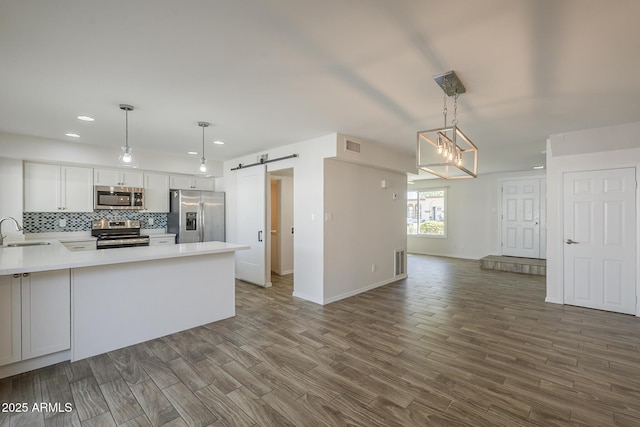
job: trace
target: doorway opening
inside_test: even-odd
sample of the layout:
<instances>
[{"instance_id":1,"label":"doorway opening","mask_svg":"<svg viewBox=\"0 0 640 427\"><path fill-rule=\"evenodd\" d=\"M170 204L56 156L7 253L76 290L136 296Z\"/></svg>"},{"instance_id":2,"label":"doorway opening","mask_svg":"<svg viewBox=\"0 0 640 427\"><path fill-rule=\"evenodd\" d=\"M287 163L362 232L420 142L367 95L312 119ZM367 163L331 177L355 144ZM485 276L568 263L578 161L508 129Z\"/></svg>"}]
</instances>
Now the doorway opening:
<instances>
[{"instance_id":1,"label":"doorway opening","mask_svg":"<svg viewBox=\"0 0 640 427\"><path fill-rule=\"evenodd\" d=\"M269 241L267 247L267 267L271 276L271 281L274 286L280 283L285 283L289 286L293 286L294 260L294 220L293 197L293 168L269 172L269 191L267 211L267 223L270 228L268 235Z\"/></svg>"}]
</instances>

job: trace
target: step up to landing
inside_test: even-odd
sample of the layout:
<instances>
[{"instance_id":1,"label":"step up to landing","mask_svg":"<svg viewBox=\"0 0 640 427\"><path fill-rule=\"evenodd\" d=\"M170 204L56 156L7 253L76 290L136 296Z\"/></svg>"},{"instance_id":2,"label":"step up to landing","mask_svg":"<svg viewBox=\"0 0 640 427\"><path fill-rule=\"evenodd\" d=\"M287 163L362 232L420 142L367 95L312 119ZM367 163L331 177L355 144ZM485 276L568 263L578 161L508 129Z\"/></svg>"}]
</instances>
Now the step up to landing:
<instances>
[{"instance_id":1,"label":"step up to landing","mask_svg":"<svg viewBox=\"0 0 640 427\"><path fill-rule=\"evenodd\" d=\"M487 256L480 259L480 267L484 269L498 270L503 271L546 276L546 260L540 259L523 258L507 256Z\"/></svg>"}]
</instances>

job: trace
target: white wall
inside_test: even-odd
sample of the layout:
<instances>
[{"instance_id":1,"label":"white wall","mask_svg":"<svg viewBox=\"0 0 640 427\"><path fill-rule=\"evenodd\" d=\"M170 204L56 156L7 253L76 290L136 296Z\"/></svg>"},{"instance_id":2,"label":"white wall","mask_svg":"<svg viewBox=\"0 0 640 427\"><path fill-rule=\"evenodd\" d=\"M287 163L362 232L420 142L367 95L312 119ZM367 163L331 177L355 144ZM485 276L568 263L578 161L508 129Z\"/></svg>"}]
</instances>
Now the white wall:
<instances>
[{"instance_id":1,"label":"white wall","mask_svg":"<svg viewBox=\"0 0 640 427\"><path fill-rule=\"evenodd\" d=\"M563 218L563 177L566 172L631 167L639 168L640 164L640 122L602 128L578 131L561 134L551 135L547 143L547 199L548 203L547 264L547 292L546 301L563 304L564 300L563 283L563 261L564 241ZM638 229L640 230L640 215L637 215ZM592 153L584 153L589 146ZM635 271L640 272L640 262ZM636 200L640 201L637 190ZM616 146L624 149L615 150Z\"/></svg>"},{"instance_id":2,"label":"white wall","mask_svg":"<svg viewBox=\"0 0 640 427\"><path fill-rule=\"evenodd\" d=\"M399 171L416 174L417 172L415 156L393 151L377 143L370 141L342 134L337 134L336 159L363 165L370 167L376 167L384 170ZM360 144L360 152L346 151L346 144L347 140Z\"/></svg>"},{"instance_id":3,"label":"white wall","mask_svg":"<svg viewBox=\"0 0 640 427\"><path fill-rule=\"evenodd\" d=\"M0 158L0 218L12 216L22 225L23 200L23 172L21 160ZM17 232L13 224L5 222L0 232L10 239L14 236L21 235L23 232Z\"/></svg>"},{"instance_id":4,"label":"white wall","mask_svg":"<svg viewBox=\"0 0 640 427\"><path fill-rule=\"evenodd\" d=\"M333 179L325 168L325 159L339 156L338 152L346 137L337 133L226 161L224 165L224 179L217 188L227 193L227 229L228 241L233 242L237 235L236 211L237 207L235 174L230 169L242 164L255 163L261 154L268 154L269 160L297 153L300 157L266 164L268 172L293 168L294 262L295 279L293 295L316 303L323 304L378 286L393 276L389 266L393 261L393 250L406 247L405 221L406 199L406 170L413 171L411 157L381 149L377 144L359 140L362 150L359 155L347 155L339 168L339 173L348 175L359 170L367 176L375 169L376 178L366 178L366 182L355 183L350 187L345 187L342 179ZM357 228L362 236L357 242L368 242L357 246L368 266L366 275L359 275L363 267L344 264L335 261L352 255L352 251L346 248L347 239L338 232L325 233L325 203L331 203L332 211L348 215L334 220L331 226L353 228L354 220L352 216L359 208L355 200L362 197L367 198L371 210L375 211L375 203L380 202L382 207L387 203L376 199L379 193L381 173L394 183L393 189L388 189L389 198L393 190L399 194L399 200L394 206L401 206L401 211L391 214L387 207L381 210L391 216L385 218L374 213L379 220L376 232ZM387 222L393 224L397 217L402 221L401 240L393 225L389 226L392 237L388 238ZM379 254L367 246L371 237L385 254ZM376 274L371 274L371 263L377 264ZM331 250L324 250L327 238L331 244ZM335 277L350 277L342 282L335 281ZM337 206L335 200L345 200L346 204ZM374 164L375 168L361 166L366 164ZM401 172L387 172L392 169Z\"/></svg>"},{"instance_id":5,"label":"white wall","mask_svg":"<svg viewBox=\"0 0 640 427\"><path fill-rule=\"evenodd\" d=\"M0 157L49 163L79 164L108 167L116 167L116 163L120 150L120 146L108 147L87 144L4 133L0 133ZM139 150L134 147L136 159L139 165L139 169L153 171L187 174L196 174L201 160L195 157L191 158L153 151ZM214 176L222 176L222 162L211 160L207 162L210 173Z\"/></svg>"},{"instance_id":6,"label":"white wall","mask_svg":"<svg viewBox=\"0 0 640 427\"><path fill-rule=\"evenodd\" d=\"M295 274L294 295L310 301L323 304L323 284L324 271L323 260L323 218L324 206L323 202L324 186L323 178L324 158L335 156L336 142L336 133L325 136L272 149L265 152L256 153L224 162L224 180L220 184L219 189L226 192L227 207L227 241L234 242L237 237L237 219L236 177L231 168L237 167L239 163L246 164L256 163L258 154L267 154L272 159L298 154L297 158L268 163L267 170L272 171L293 168L294 252L294 268Z\"/></svg>"},{"instance_id":7,"label":"white wall","mask_svg":"<svg viewBox=\"0 0 640 427\"><path fill-rule=\"evenodd\" d=\"M489 174L480 175L474 179L445 180L441 178L417 181L412 185L408 185L408 191L436 188L447 188L447 238L434 238L422 236L407 236L407 252L414 253L445 256L470 259L479 259L488 255L501 255L500 244L501 187L503 180L527 177L544 177L544 171L526 171L515 173Z\"/></svg>"},{"instance_id":8,"label":"white wall","mask_svg":"<svg viewBox=\"0 0 640 427\"><path fill-rule=\"evenodd\" d=\"M401 277L394 277L395 250L406 250L406 174L378 169L326 158L324 172L325 193L324 258L325 273L324 282L324 304L335 301L391 282ZM382 180L386 182L387 188L382 188Z\"/></svg>"},{"instance_id":9,"label":"white wall","mask_svg":"<svg viewBox=\"0 0 640 427\"><path fill-rule=\"evenodd\" d=\"M289 274L294 272L294 245L295 227L293 235L290 228L294 227L294 192L293 177L287 176L282 176L280 182L280 222L279 226L280 230L280 256L279 254L281 274Z\"/></svg>"}]
</instances>

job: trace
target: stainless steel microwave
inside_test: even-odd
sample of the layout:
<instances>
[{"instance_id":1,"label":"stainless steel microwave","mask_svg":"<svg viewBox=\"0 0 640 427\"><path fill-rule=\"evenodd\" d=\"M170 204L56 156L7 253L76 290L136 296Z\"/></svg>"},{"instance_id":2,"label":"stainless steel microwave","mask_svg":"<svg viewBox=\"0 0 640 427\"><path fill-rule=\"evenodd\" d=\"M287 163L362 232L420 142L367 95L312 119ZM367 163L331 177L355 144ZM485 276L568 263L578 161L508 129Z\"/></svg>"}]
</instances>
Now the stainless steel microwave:
<instances>
[{"instance_id":1,"label":"stainless steel microwave","mask_svg":"<svg viewBox=\"0 0 640 427\"><path fill-rule=\"evenodd\" d=\"M137 210L144 209L144 188L110 186L95 186L94 203L94 209L122 209Z\"/></svg>"}]
</instances>

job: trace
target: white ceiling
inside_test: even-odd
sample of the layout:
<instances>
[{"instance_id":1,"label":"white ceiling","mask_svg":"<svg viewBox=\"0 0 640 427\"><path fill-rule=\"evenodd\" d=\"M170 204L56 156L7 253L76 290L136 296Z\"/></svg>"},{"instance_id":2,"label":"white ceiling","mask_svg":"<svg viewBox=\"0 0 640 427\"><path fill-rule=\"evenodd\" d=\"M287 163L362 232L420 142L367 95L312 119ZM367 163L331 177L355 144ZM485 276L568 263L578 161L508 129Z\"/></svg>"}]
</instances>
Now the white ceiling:
<instances>
[{"instance_id":1,"label":"white ceiling","mask_svg":"<svg viewBox=\"0 0 640 427\"><path fill-rule=\"evenodd\" d=\"M214 125L206 130L207 157L223 160L335 132L373 140L412 154L417 131L442 125L442 93L432 76L454 69L468 89L459 99L458 117L460 127L479 148L479 173L525 170L544 162L545 139L549 134L640 120L640 0L325 0L321 1L157 0L0 0L0 131L64 140L66 131L80 134L79 143L118 147L124 144L124 114L117 105L125 102L137 107L129 116L130 143L134 148L159 150L185 157L188 150L200 151L202 134L197 121L210 121ZM75 119L80 114L92 115L97 121L87 124ZM227 142L224 146L213 146L215 139Z\"/></svg>"}]
</instances>

